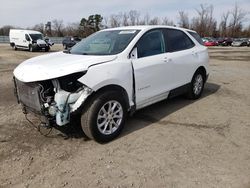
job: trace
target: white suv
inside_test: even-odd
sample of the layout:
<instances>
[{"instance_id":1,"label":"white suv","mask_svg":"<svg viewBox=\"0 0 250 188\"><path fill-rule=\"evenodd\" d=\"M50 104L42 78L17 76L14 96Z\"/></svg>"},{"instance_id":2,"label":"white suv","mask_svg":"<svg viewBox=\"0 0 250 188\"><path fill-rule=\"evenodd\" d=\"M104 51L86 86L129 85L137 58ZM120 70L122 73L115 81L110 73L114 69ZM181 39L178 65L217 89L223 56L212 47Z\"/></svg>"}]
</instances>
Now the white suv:
<instances>
[{"instance_id":1,"label":"white suv","mask_svg":"<svg viewBox=\"0 0 250 188\"><path fill-rule=\"evenodd\" d=\"M14 71L14 80L18 102L22 105L25 114L31 112L39 115L43 117L43 122L50 126L63 126L69 123L74 124L70 118L73 114L78 115L81 120L81 125L84 132L88 137L99 142L107 142L118 136L124 126L126 115L144 107L172 96L185 93L190 99L196 99L200 97L205 83L209 74L208 57L207 47L203 46L199 35L194 31L175 27L161 26L132 26L102 30L88 37L77 44L71 50L40 56L27 60L18 66Z\"/></svg>"}]
</instances>

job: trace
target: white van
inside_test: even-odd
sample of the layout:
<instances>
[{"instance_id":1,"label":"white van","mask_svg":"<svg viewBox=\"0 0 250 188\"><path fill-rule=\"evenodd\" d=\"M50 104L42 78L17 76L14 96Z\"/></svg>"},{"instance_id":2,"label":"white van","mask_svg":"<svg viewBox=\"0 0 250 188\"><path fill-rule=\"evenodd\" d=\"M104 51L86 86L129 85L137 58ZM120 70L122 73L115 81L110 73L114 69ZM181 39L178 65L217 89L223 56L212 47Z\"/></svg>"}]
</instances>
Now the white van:
<instances>
[{"instance_id":1,"label":"white van","mask_svg":"<svg viewBox=\"0 0 250 188\"><path fill-rule=\"evenodd\" d=\"M27 49L32 52L32 51L41 50L49 51L50 49L50 48L49 44L45 41L42 33L37 31L31 30L30 30L11 29L10 28L9 37L10 41L10 45L14 50L21 49Z\"/></svg>"}]
</instances>

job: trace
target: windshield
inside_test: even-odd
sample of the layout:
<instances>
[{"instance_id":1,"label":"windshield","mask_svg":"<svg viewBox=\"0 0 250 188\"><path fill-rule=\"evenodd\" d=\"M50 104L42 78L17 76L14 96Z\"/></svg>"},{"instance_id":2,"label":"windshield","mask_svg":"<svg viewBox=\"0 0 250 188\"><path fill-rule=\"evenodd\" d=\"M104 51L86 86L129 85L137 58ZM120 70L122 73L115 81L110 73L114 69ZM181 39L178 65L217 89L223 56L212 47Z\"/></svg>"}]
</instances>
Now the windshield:
<instances>
[{"instance_id":1,"label":"windshield","mask_svg":"<svg viewBox=\"0 0 250 188\"><path fill-rule=\"evenodd\" d=\"M42 34L29 34L32 39L32 40L37 41L35 40L41 39L42 41L43 37Z\"/></svg>"},{"instance_id":2,"label":"windshield","mask_svg":"<svg viewBox=\"0 0 250 188\"><path fill-rule=\"evenodd\" d=\"M112 55L117 54L123 51L131 41L137 34L140 30L113 30L109 31L103 31L95 33L92 35L84 39L80 42L71 48L70 53L74 54L91 55Z\"/></svg>"}]
</instances>

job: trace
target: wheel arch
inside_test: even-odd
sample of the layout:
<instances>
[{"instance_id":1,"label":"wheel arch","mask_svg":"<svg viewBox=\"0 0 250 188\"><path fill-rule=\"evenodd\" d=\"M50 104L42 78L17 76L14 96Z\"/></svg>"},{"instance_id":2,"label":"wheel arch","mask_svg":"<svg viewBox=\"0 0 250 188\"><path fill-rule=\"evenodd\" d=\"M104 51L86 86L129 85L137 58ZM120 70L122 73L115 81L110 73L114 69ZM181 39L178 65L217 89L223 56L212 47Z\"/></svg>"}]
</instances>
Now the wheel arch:
<instances>
[{"instance_id":1,"label":"wheel arch","mask_svg":"<svg viewBox=\"0 0 250 188\"><path fill-rule=\"evenodd\" d=\"M102 87L95 91L90 95L87 98L82 104L76 112L77 113L82 112L83 109L86 105L87 104L91 103L97 96L105 92L115 91L121 94L121 95L124 100L126 106L125 106L128 111L130 110L130 106L128 94L125 89L121 86L113 84L109 84L111 85L107 85Z\"/></svg>"},{"instance_id":2,"label":"wheel arch","mask_svg":"<svg viewBox=\"0 0 250 188\"><path fill-rule=\"evenodd\" d=\"M207 78L207 72L205 67L203 66L201 66L197 68L194 74L194 75L199 71L201 71L203 74L204 78L202 79L206 80Z\"/></svg>"},{"instance_id":3,"label":"wheel arch","mask_svg":"<svg viewBox=\"0 0 250 188\"><path fill-rule=\"evenodd\" d=\"M121 86L113 84L109 84L111 85L107 85L100 88L93 94L95 95L99 95L97 94L109 91L115 91L121 94L123 99L124 99L126 106L126 107L129 111L130 107L129 102L129 98L128 94L125 89Z\"/></svg>"}]
</instances>

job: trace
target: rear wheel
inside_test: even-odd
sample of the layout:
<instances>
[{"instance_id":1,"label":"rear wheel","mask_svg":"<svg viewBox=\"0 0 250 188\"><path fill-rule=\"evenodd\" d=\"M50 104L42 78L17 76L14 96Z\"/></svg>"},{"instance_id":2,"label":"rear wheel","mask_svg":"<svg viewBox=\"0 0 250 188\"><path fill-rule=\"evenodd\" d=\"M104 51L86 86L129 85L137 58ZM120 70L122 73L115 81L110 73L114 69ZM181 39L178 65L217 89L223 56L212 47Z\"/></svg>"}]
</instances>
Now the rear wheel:
<instances>
[{"instance_id":1,"label":"rear wheel","mask_svg":"<svg viewBox=\"0 0 250 188\"><path fill-rule=\"evenodd\" d=\"M114 91L110 91L96 96L93 100L89 102L89 105L86 105L81 118L81 125L84 132L89 138L93 139L98 142L102 143L111 141L118 136L121 132L124 126L125 121L127 112L126 111L125 104L123 99L119 93Z\"/></svg>"},{"instance_id":2,"label":"rear wheel","mask_svg":"<svg viewBox=\"0 0 250 188\"><path fill-rule=\"evenodd\" d=\"M193 77L188 89L187 96L190 99L196 99L200 98L201 94L202 94L205 82L205 75L203 71L199 70L197 71L196 71Z\"/></svg>"},{"instance_id":3,"label":"rear wheel","mask_svg":"<svg viewBox=\"0 0 250 188\"><path fill-rule=\"evenodd\" d=\"M17 48L15 44L16 43L12 43L11 45L14 50L17 50Z\"/></svg>"}]
</instances>

